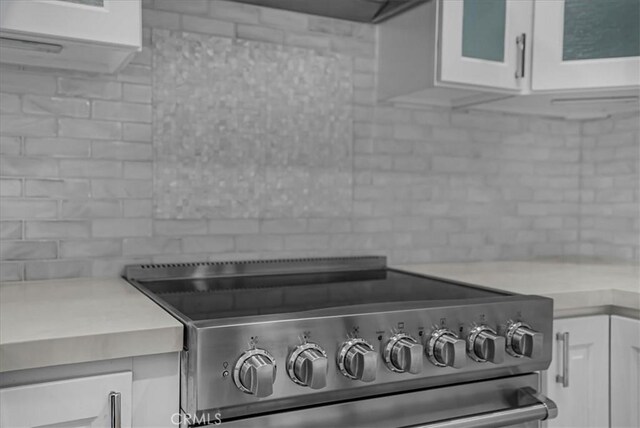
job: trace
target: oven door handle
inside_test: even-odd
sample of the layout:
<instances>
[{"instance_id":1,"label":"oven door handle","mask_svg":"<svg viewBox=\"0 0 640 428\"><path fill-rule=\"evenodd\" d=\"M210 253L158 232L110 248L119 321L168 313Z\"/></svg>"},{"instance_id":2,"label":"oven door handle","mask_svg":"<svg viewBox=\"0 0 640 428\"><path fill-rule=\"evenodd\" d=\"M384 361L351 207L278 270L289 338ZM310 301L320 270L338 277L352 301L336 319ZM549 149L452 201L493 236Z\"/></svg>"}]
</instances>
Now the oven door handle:
<instances>
[{"instance_id":1,"label":"oven door handle","mask_svg":"<svg viewBox=\"0 0 640 428\"><path fill-rule=\"evenodd\" d=\"M503 427L538 420L554 419L557 415L557 407L554 402L542 394L529 387L518 389L518 402L534 400L534 404L520 405L509 409L480 413L421 424L408 426L403 428L470 428L493 427Z\"/></svg>"}]
</instances>

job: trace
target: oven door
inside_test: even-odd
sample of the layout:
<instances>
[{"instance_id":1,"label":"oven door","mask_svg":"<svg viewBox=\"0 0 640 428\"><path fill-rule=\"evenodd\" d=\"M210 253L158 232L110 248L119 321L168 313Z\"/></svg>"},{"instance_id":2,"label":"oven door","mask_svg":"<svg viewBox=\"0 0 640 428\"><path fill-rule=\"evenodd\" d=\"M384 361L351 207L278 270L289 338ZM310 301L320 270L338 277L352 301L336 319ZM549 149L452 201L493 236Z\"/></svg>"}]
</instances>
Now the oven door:
<instances>
[{"instance_id":1,"label":"oven door","mask_svg":"<svg viewBox=\"0 0 640 428\"><path fill-rule=\"evenodd\" d=\"M268 414L243 419L225 420L222 413L219 421L227 428L318 428L322 427L377 428L404 427L409 428L470 428L516 426L521 427L538 427L541 420L554 418L557 414L555 403L538 393L539 387L539 375L535 373L503 378L387 395L366 399L361 399L302 409Z\"/></svg>"}]
</instances>

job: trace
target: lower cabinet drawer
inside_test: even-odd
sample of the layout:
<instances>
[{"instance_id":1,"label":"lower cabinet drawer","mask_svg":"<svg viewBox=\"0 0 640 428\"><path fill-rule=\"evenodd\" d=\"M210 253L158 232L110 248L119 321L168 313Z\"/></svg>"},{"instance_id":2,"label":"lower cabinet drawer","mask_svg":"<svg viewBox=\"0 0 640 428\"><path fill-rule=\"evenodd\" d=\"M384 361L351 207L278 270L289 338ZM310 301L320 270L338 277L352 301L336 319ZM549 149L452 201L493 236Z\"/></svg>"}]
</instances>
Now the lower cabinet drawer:
<instances>
[{"instance_id":1,"label":"lower cabinet drawer","mask_svg":"<svg viewBox=\"0 0 640 428\"><path fill-rule=\"evenodd\" d=\"M112 419L115 425L124 428L131 428L132 372L128 371L103 375L84 377L4 388L0 390L0 428L40 427L75 427L108 428L112 426ZM116 423L119 418L120 426Z\"/></svg>"}]
</instances>

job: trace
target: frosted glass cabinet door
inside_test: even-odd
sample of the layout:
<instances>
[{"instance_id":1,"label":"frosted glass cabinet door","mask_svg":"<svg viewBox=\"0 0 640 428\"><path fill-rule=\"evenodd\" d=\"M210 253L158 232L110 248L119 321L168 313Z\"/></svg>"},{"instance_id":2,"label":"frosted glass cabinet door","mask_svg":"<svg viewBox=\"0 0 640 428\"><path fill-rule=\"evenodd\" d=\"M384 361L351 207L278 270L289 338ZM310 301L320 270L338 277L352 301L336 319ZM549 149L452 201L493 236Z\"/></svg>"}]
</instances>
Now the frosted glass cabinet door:
<instances>
[{"instance_id":1,"label":"frosted glass cabinet door","mask_svg":"<svg viewBox=\"0 0 640 428\"><path fill-rule=\"evenodd\" d=\"M534 12L534 31L535 39L533 55L532 90L590 89L605 88L626 88L640 85L640 0L536 0Z\"/></svg>"},{"instance_id":2,"label":"frosted glass cabinet door","mask_svg":"<svg viewBox=\"0 0 640 428\"><path fill-rule=\"evenodd\" d=\"M520 57L520 49L515 39L525 34L523 55L527 55L526 44L531 31L532 2L528 0L440 0L441 48L439 54L439 83L460 84L517 92L526 86L528 75L526 68L529 59ZM519 77L515 74L523 73L524 77ZM520 71L523 63L525 68Z\"/></svg>"}]
</instances>

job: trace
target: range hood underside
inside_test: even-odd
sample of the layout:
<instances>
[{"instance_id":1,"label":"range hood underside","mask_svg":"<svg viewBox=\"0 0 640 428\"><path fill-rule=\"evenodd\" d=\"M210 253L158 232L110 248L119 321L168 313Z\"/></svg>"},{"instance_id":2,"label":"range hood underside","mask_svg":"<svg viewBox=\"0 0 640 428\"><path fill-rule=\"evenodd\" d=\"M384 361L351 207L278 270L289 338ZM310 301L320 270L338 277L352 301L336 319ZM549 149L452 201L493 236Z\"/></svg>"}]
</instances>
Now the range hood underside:
<instances>
[{"instance_id":1,"label":"range hood underside","mask_svg":"<svg viewBox=\"0 0 640 428\"><path fill-rule=\"evenodd\" d=\"M391 17L429 0L232 0L236 2L279 9L352 21L370 23L379 23Z\"/></svg>"}]
</instances>

